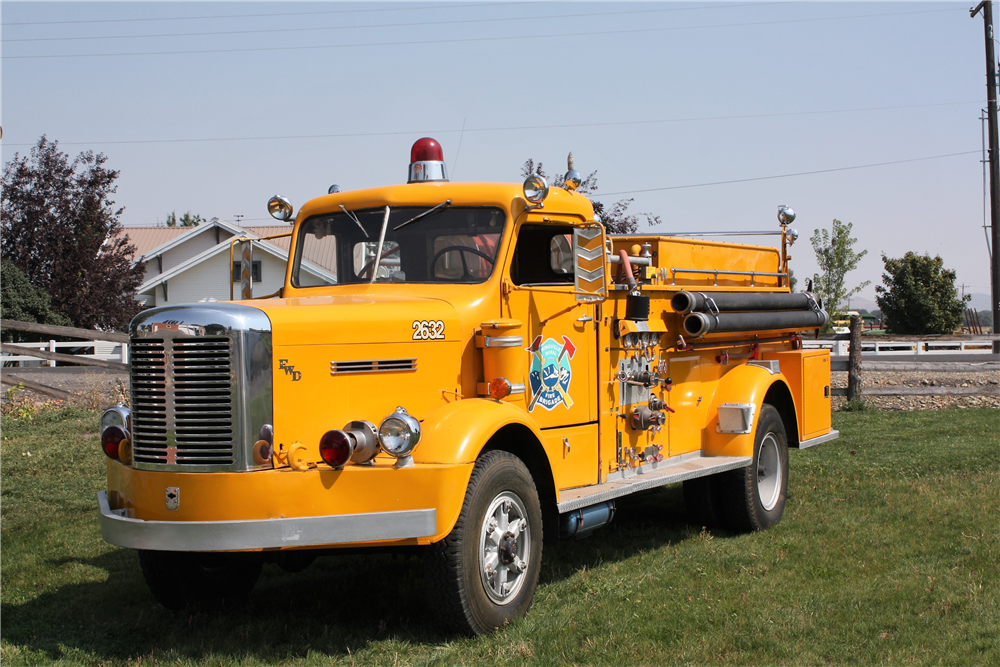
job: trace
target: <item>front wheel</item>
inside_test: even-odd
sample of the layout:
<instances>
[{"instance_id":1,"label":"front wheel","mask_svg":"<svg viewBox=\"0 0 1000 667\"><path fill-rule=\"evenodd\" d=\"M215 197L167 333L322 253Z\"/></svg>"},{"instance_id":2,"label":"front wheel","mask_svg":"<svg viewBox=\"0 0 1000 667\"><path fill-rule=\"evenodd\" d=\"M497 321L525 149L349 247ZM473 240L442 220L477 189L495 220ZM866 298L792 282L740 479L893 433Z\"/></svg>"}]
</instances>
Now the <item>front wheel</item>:
<instances>
[{"instance_id":1,"label":"front wheel","mask_svg":"<svg viewBox=\"0 0 1000 667\"><path fill-rule=\"evenodd\" d=\"M764 530L778 523L782 516L787 494L789 460L787 438L783 423L777 409L768 404L764 404L759 417L755 433L753 462L746 468L732 471L721 476L726 522L733 531L746 532Z\"/></svg>"},{"instance_id":2,"label":"front wheel","mask_svg":"<svg viewBox=\"0 0 1000 667\"><path fill-rule=\"evenodd\" d=\"M509 452L493 451L484 455L475 465L460 516L449 536L433 547L431 567L434 590L443 620L455 629L482 635L526 614L531 605L539 576L542 548L542 516L536 488L529 472L521 460Z\"/></svg>"}]
</instances>

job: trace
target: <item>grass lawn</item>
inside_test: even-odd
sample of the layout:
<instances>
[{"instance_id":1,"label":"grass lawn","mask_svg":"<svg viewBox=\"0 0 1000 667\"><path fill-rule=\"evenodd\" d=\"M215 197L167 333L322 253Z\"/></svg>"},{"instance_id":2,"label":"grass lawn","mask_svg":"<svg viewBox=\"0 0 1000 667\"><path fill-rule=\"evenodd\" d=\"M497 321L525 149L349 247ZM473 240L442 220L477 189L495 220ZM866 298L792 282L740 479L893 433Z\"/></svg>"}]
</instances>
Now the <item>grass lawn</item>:
<instances>
[{"instance_id":1,"label":"grass lawn","mask_svg":"<svg viewBox=\"0 0 1000 667\"><path fill-rule=\"evenodd\" d=\"M546 548L540 587L528 617L491 636L475 639L447 635L436 627L426 606L420 559L384 556L323 558L298 575L267 565L247 608L228 612L169 612L157 605L145 587L134 553L105 544L100 537L95 495L104 486L104 461L96 436L97 413L81 411L43 412L29 420L4 419L0 467L2 475L2 569L0 658L5 666L50 663L112 665L158 663L210 665L311 664L443 665L668 664L850 664L1000 664L1000 517L1000 412L993 410L836 413L841 439L792 454L789 496L783 521L771 531L750 535L711 534L685 524L678 485L621 501L615 523L586 539Z\"/></svg>"}]
</instances>

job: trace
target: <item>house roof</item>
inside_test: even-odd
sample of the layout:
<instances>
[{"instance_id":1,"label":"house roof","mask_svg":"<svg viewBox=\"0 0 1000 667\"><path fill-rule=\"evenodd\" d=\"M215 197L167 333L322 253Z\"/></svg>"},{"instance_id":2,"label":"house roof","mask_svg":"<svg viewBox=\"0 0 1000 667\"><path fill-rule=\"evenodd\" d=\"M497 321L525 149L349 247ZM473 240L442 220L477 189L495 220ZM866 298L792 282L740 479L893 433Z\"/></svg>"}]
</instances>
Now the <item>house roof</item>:
<instances>
[{"instance_id":1,"label":"house roof","mask_svg":"<svg viewBox=\"0 0 1000 667\"><path fill-rule=\"evenodd\" d=\"M149 227L124 227L117 235L127 237L129 242L136 247L135 257L137 262L142 256L156 256L149 253L159 247L186 233L189 228Z\"/></svg>"},{"instance_id":2,"label":"house roof","mask_svg":"<svg viewBox=\"0 0 1000 667\"><path fill-rule=\"evenodd\" d=\"M233 236L258 236L267 235L254 230L260 229L272 229L281 230L267 233L278 233L292 231L290 226L280 227L242 228L228 221L214 217L206 223L192 227L126 227L121 230L120 235L126 235L136 247L136 262L147 261L162 254L196 236L216 227L223 229Z\"/></svg>"}]
</instances>

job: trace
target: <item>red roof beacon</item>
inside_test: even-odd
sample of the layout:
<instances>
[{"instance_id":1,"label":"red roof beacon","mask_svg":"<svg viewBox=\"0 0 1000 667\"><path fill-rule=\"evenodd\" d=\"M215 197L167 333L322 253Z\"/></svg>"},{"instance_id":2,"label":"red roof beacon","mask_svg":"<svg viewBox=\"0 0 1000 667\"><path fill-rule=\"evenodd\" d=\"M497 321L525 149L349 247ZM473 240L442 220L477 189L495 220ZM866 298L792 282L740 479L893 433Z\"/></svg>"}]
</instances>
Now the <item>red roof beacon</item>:
<instances>
[{"instance_id":1,"label":"red roof beacon","mask_svg":"<svg viewBox=\"0 0 1000 667\"><path fill-rule=\"evenodd\" d=\"M409 167L408 183L436 181L448 181L445 164L443 158L443 150L437 141L428 137L416 140L411 149L411 161Z\"/></svg>"}]
</instances>

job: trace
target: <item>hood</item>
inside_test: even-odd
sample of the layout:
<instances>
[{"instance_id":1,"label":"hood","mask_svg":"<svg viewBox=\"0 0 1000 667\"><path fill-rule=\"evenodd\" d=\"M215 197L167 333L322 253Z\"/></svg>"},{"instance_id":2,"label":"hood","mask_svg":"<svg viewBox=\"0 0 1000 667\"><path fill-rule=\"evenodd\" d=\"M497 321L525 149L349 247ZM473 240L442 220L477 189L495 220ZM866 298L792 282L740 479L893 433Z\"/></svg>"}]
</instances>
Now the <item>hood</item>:
<instances>
[{"instance_id":1,"label":"hood","mask_svg":"<svg viewBox=\"0 0 1000 667\"><path fill-rule=\"evenodd\" d=\"M254 307L264 311L271 322L274 345L318 345L370 343L395 343L437 341L459 341L462 336L461 322L454 306L443 300L431 298L393 295L342 295L263 300L251 302Z\"/></svg>"}]
</instances>

